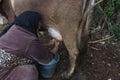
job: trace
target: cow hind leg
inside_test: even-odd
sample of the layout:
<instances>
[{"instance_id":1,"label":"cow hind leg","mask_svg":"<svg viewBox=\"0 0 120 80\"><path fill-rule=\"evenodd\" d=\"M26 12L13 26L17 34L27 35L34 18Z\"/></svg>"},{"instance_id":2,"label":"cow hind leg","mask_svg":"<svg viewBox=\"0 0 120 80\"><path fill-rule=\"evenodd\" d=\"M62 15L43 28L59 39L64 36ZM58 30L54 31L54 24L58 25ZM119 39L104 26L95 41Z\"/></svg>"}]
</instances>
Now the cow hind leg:
<instances>
[{"instance_id":1,"label":"cow hind leg","mask_svg":"<svg viewBox=\"0 0 120 80\"><path fill-rule=\"evenodd\" d=\"M68 70L62 74L62 77L69 78L74 72L76 66L76 62L77 56L79 52L77 47L76 40L77 39L74 38L70 39L64 39L64 43L69 53L70 66L68 66Z\"/></svg>"},{"instance_id":2,"label":"cow hind leg","mask_svg":"<svg viewBox=\"0 0 120 80\"><path fill-rule=\"evenodd\" d=\"M74 72L76 66L76 62L77 56L76 55L72 55L70 54L69 58L70 56L69 60L70 58L70 66L68 66L68 70L64 72L63 71L62 77L67 79L71 77L71 76Z\"/></svg>"},{"instance_id":3,"label":"cow hind leg","mask_svg":"<svg viewBox=\"0 0 120 80\"><path fill-rule=\"evenodd\" d=\"M88 29L86 27L83 31L81 28L78 32L78 38L77 36L78 40L77 38L78 42L77 40L78 44L77 43L79 50L80 54L84 54L87 53L88 43Z\"/></svg>"},{"instance_id":4,"label":"cow hind leg","mask_svg":"<svg viewBox=\"0 0 120 80\"><path fill-rule=\"evenodd\" d=\"M76 59L79 52L77 46L77 41L76 40L75 33L69 33L71 34L67 35L68 36L64 38L64 43L69 53L70 66L68 66L68 70L62 74L62 77L67 78L69 78L72 74L74 71L76 64ZM54 28L50 27L49 26L48 31L53 38L55 38L60 41L63 40L63 39L59 31ZM73 38L70 37L71 35L72 37ZM73 30L73 32L74 32L74 31Z\"/></svg>"}]
</instances>

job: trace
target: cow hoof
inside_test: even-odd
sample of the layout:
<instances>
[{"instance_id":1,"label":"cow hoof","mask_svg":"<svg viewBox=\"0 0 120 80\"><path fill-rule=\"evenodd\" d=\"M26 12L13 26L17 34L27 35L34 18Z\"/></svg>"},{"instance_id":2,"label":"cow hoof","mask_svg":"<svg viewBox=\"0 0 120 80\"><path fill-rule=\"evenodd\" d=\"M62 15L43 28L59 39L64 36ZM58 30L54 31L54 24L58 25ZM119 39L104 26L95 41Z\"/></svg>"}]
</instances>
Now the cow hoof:
<instances>
[{"instance_id":1,"label":"cow hoof","mask_svg":"<svg viewBox=\"0 0 120 80\"><path fill-rule=\"evenodd\" d=\"M70 73L66 72L65 72L61 74L62 78L69 79L71 75Z\"/></svg>"}]
</instances>

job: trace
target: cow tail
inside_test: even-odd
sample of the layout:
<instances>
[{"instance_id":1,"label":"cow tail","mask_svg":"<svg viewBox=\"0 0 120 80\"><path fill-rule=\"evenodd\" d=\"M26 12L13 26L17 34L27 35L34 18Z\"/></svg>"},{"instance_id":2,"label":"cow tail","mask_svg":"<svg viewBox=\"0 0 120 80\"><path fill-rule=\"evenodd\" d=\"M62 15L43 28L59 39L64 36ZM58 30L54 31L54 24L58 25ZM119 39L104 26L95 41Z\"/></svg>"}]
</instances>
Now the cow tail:
<instances>
[{"instance_id":1,"label":"cow tail","mask_svg":"<svg viewBox=\"0 0 120 80\"><path fill-rule=\"evenodd\" d=\"M78 32L78 36L77 39L78 37L77 42L79 43L77 43L80 53L83 54L87 52L88 44L88 40L89 28L91 19L92 11L94 5L92 4L94 4L94 0L86 0L88 1L84 0L83 1L83 6L82 13L82 17L79 24Z\"/></svg>"}]
</instances>

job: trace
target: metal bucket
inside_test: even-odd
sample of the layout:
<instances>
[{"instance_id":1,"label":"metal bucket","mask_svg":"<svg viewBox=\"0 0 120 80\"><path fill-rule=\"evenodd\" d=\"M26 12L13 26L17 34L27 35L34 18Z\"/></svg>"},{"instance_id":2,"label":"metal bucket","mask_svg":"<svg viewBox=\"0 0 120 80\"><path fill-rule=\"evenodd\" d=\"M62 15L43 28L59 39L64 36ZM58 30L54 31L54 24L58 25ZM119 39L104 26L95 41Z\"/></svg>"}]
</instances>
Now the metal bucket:
<instances>
[{"instance_id":1,"label":"metal bucket","mask_svg":"<svg viewBox=\"0 0 120 80\"><path fill-rule=\"evenodd\" d=\"M58 54L56 54L54 58L47 64L43 64L43 62L40 66L40 75L45 78L50 78L54 75L56 68L56 66L60 59L60 55Z\"/></svg>"}]
</instances>

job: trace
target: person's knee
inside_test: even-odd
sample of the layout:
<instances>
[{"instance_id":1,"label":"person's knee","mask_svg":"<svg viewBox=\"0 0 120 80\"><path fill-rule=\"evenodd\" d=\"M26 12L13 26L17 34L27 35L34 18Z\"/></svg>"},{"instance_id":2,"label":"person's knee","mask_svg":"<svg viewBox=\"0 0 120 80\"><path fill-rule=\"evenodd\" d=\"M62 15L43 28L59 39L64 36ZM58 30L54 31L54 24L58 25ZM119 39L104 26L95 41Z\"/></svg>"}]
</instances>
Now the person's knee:
<instances>
[{"instance_id":1,"label":"person's knee","mask_svg":"<svg viewBox=\"0 0 120 80\"><path fill-rule=\"evenodd\" d=\"M14 70L10 73L11 77L10 76L9 80L38 80L38 73L37 68L33 65L21 65L23 66L19 66L13 69Z\"/></svg>"},{"instance_id":2,"label":"person's knee","mask_svg":"<svg viewBox=\"0 0 120 80\"><path fill-rule=\"evenodd\" d=\"M28 73L26 74L31 74L31 75L35 74L39 74L38 73L37 69L35 65L22 65L24 66L19 66L18 68L23 71L26 72Z\"/></svg>"}]
</instances>

